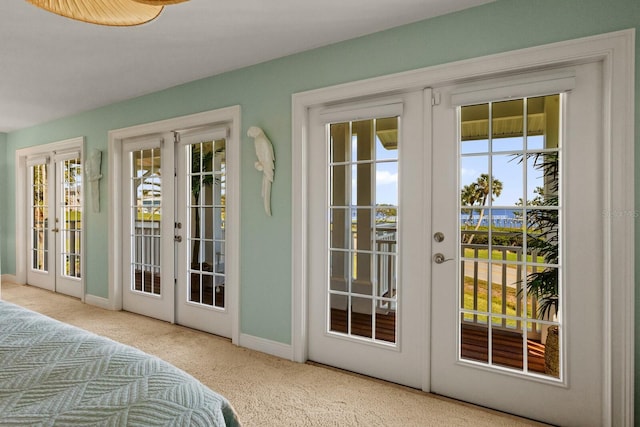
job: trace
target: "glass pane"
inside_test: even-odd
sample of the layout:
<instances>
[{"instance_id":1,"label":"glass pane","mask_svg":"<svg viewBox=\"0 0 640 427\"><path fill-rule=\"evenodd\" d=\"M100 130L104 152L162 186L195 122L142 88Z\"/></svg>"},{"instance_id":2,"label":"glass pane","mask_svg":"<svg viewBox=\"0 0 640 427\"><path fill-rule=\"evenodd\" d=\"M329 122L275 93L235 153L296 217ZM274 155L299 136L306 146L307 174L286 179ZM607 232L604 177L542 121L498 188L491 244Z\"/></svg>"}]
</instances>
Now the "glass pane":
<instances>
[{"instance_id":1,"label":"glass pane","mask_svg":"<svg viewBox=\"0 0 640 427\"><path fill-rule=\"evenodd\" d=\"M351 287L351 293L371 295L373 294L371 273L373 268L372 261L373 261L371 253L354 252L352 260L352 275L353 279Z\"/></svg>"},{"instance_id":2,"label":"glass pane","mask_svg":"<svg viewBox=\"0 0 640 427\"><path fill-rule=\"evenodd\" d=\"M330 172L331 206L349 206L349 176L348 172L350 168L345 165L340 165L330 167Z\"/></svg>"},{"instance_id":3,"label":"glass pane","mask_svg":"<svg viewBox=\"0 0 640 427\"><path fill-rule=\"evenodd\" d=\"M373 318L371 314L372 312L372 300L367 298L351 297L350 328L350 334L358 336L372 338L372 330Z\"/></svg>"},{"instance_id":4,"label":"glass pane","mask_svg":"<svg viewBox=\"0 0 640 427\"><path fill-rule=\"evenodd\" d=\"M477 153L485 153L489 151L488 138L489 140L489 104L481 104L461 107L461 141L460 148L462 154Z\"/></svg>"},{"instance_id":5,"label":"glass pane","mask_svg":"<svg viewBox=\"0 0 640 427\"><path fill-rule=\"evenodd\" d=\"M347 285L349 282L349 263L348 261L350 252L336 251L330 251L330 290L347 291Z\"/></svg>"},{"instance_id":6,"label":"glass pane","mask_svg":"<svg viewBox=\"0 0 640 427\"><path fill-rule=\"evenodd\" d=\"M353 177L353 187L352 191L353 195L352 199L357 206L368 206L373 204L373 190L372 186L373 168L373 164L369 163L354 165L355 174Z\"/></svg>"},{"instance_id":7,"label":"glass pane","mask_svg":"<svg viewBox=\"0 0 640 427\"><path fill-rule=\"evenodd\" d=\"M491 329L492 353L492 363L499 366L504 366L512 369L523 370L523 334L519 331L510 331L495 327ZM492 325L500 325L505 323L505 319L497 317L492 317Z\"/></svg>"},{"instance_id":8,"label":"glass pane","mask_svg":"<svg viewBox=\"0 0 640 427\"><path fill-rule=\"evenodd\" d=\"M520 162L512 155L494 155L492 158L493 179L491 183L491 189L493 196L492 206L511 206L515 205L521 200L523 192L524 164Z\"/></svg>"},{"instance_id":9,"label":"glass pane","mask_svg":"<svg viewBox=\"0 0 640 427\"><path fill-rule=\"evenodd\" d=\"M467 321L468 315L464 313L461 316L461 328L460 351L460 357L463 359L488 363L488 350L489 336L487 327L478 325L471 322Z\"/></svg>"},{"instance_id":10,"label":"glass pane","mask_svg":"<svg viewBox=\"0 0 640 427\"><path fill-rule=\"evenodd\" d=\"M349 236L351 233L351 221L348 208L334 208L330 210L331 217L330 218L330 248L346 249L350 249Z\"/></svg>"},{"instance_id":11,"label":"glass pane","mask_svg":"<svg viewBox=\"0 0 640 427\"><path fill-rule=\"evenodd\" d=\"M341 163L349 160L350 144L350 128L348 123L337 123L330 126L330 136L331 140L330 149L330 163Z\"/></svg>"},{"instance_id":12,"label":"glass pane","mask_svg":"<svg viewBox=\"0 0 640 427\"><path fill-rule=\"evenodd\" d=\"M372 120L356 121L352 123L352 148L353 158L357 161L365 161L373 159L374 146L374 127L373 129L374 121Z\"/></svg>"},{"instance_id":13,"label":"glass pane","mask_svg":"<svg viewBox=\"0 0 640 427\"><path fill-rule=\"evenodd\" d=\"M330 310L329 314L330 318L329 325L329 331L347 334L349 330L347 307L348 303L348 296L335 294L330 294Z\"/></svg>"},{"instance_id":14,"label":"glass pane","mask_svg":"<svg viewBox=\"0 0 640 427\"><path fill-rule=\"evenodd\" d=\"M398 162L386 162L384 163L377 163L376 168L376 187L375 191L376 203L378 205L382 204L397 205L398 201Z\"/></svg>"},{"instance_id":15,"label":"glass pane","mask_svg":"<svg viewBox=\"0 0 640 427\"><path fill-rule=\"evenodd\" d=\"M368 208L353 210L355 217L352 222L351 228L352 230L352 248L355 250L371 250L372 248L373 233L372 224L372 209Z\"/></svg>"},{"instance_id":16,"label":"glass pane","mask_svg":"<svg viewBox=\"0 0 640 427\"><path fill-rule=\"evenodd\" d=\"M375 120L376 134L376 160L394 159L398 158L398 117L392 117L390 118L383 118Z\"/></svg>"}]
</instances>

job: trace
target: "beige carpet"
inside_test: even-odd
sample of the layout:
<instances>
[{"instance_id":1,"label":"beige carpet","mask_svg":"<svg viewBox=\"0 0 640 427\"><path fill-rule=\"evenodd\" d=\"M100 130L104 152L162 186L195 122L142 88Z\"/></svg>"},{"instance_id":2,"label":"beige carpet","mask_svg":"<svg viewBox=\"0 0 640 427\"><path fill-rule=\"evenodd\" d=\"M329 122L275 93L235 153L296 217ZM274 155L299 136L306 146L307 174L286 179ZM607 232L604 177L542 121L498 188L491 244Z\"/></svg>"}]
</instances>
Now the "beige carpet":
<instances>
[{"instance_id":1,"label":"beige carpet","mask_svg":"<svg viewBox=\"0 0 640 427\"><path fill-rule=\"evenodd\" d=\"M1 298L57 319L132 346L159 357L186 371L217 392L227 397L236 409L244 426L507 426L528 426L540 424L443 398L416 390L314 364L300 364L232 345L229 340L205 333L126 312L113 312L84 304L75 299L28 286L2 283Z\"/></svg>"}]
</instances>

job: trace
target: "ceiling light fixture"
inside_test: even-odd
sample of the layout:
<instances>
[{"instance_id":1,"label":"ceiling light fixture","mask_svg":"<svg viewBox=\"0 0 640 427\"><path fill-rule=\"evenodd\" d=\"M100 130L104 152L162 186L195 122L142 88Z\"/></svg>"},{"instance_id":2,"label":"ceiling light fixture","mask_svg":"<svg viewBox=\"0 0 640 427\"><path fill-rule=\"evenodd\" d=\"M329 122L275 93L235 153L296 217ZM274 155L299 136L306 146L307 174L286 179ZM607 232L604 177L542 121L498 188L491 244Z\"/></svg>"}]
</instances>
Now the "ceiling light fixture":
<instances>
[{"instance_id":1,"label":"ceiling light fixture","mask_svg":"<svg viewBox=\"0 0 640 427\"><path fill-rule=\"evenodd\" d=\"M164 6L183 2L189 0L25 0L28 2L50 12L79 21L108 26L131 26L143 24L156 18L163 11Z\"/></svg>"}]
</instances>

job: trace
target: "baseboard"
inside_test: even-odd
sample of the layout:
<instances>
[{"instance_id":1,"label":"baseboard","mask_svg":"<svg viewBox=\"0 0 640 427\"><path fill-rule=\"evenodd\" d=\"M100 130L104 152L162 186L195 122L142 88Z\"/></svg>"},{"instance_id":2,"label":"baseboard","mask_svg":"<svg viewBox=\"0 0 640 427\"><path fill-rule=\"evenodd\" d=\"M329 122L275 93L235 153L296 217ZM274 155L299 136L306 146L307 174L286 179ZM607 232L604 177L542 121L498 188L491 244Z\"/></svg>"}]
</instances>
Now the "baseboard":
<instances>
[{"instance_id":1,"label":"baseboard","mask_svg":"<svg viewBox=\"0 0 640 427\"><path fill-rule=\"evenodd\" d=\"M293 360L293 349L291 345L245 334L240 334L239 342L239 346L258 351L282 358L289 360Z\"/></svg>"},{"instance_id":2,"label":"baseboard","mask_svg":"<svg viewBox=\"0 0 640 427\"><path fill-rule=\"evenodd\" d=\"M92 295L86 294L84 300L85 304L96 306L104 309L111 310L112 310L112 308L109 299Z\"/></svg>"},{"instance_id":3,"label":"baseboard","mask_svg":"<svg viewBox=\"0 0 640 427\"><path fill-rule=\"evenodd\" d=\"M15 275L9 274L4 274L0 276L0 280L2 283L7 282L11 283L20 284L22 284L17 281L17 277Z\"/></svg>"}]
</instances>

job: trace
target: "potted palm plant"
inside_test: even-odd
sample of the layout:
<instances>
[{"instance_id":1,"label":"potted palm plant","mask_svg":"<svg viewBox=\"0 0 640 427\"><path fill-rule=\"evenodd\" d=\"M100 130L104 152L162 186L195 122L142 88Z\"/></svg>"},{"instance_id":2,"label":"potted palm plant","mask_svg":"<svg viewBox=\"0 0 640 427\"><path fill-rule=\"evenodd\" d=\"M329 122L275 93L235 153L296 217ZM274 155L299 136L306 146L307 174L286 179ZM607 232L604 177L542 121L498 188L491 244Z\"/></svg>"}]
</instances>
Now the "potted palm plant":
<instances>
[{"instance_id":1,"label":"potted palm plant","mask_svg":"<svg viewBox=\"0 0 640 427\"><path fill-rule=\"evenodd\" d=\"M558 207L559 171L558 153L536 153L527 156L533 160L533 167L542 171L545 184L544 188L534 204L536 209L527 209L527 246L531 253L543 258L544 262L548 267L532 272L527 275L526 291L528 296L532 297L537 301L538 307L536 315L539 319L550 319L558 313L559 305L559 280L557 267L559 259ZM547 339L545 343L545 372L549 375L558 377L559 354L558 345L558 326L550 326L547 331Z\"/></svg>"}]
</instances>

